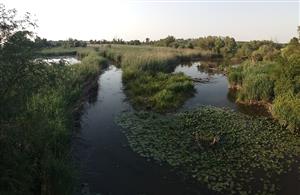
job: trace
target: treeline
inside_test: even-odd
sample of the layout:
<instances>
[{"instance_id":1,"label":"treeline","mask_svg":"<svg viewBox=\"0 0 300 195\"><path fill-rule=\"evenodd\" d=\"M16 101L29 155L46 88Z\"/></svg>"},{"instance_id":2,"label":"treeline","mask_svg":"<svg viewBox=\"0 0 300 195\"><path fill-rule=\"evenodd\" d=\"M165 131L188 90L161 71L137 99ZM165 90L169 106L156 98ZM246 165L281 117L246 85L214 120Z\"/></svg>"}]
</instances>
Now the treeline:
<instances>
[{"instance_id":1,"label":"treeline","mask_svg":"<svg viewBox=\"0 0 300 195\"><path fill-rule=\"evenodd\" d=\"M85 47L87 46L87 42L86 41L69 38L68 40L62 40L54 41L48 40L44 38L37 37L35 38L35 42L37 46L37 47L42 48L60 47L67 48L81 47Z\"/></svg>"},{"instance_id":2,"label":"treeline","mask_svg":"<svg viewBox=\"0 0 300 195\"><path fill-rule=\"evenodd\" d=\"M109 44L128 45L145 45L163 47L199 49L213 53L225 59L226 65L228 65L232 62L241 62L247 59L251 59L253 61L257 61L270 60L274 59L279 55L280 51L285 45L268 40L263 40L261 41L257 40L246 42L241 42L237 41L232 37L227 36L223 37L219 36L213 36L201 37L193 39L186 39L176 38L170 35L165 38L157 40L150 40L150 38L147 38L143 41L138 40L134 40L126 41L120 38L115 38L112 40L92 40L86 41L69 38L68 40L53 41L37 37L35 41L41 48L45 48L58 47L68 48L85 47L89 45Z\"/></svg>"},{"instance_id":3,"label":"treeline","mask_svg":"<svg viewBox=\"0 0 300 195\"><path fill-rule=\"evenodd\" d=\"M80 110L80 105L78 101L83 94L83 89L90 85L95 80L101 67L107 63L104 58L93 52L83 59L81 64L69 66L62 63L50 65L36 59L36 54L40 42L34 42L33 32L26 30L35 26L27 15L22 20L18 20L17 13L15 9L6 9L4 5L0 3L0 43L0 122L0 194L31 194L35 195L48 194L72 194L74 189L74 171L70 155L70 144L71 134L76 116Z\"/></svg>"},{"instance_id":4,"label":"treeline","mask_svg":"<svg viewBox=\"0 0 300 195\"><path fill-rule=\"evenodd\" d=\"M262 45L255 43L258 49L248 53L249 58L238 67L229 69L229 78L230 84L238 89L238 101L250 102L262 102L271 104L270 110L274 118L278 119L281 124L294 131L299 131L300 127L300 46L298 38L293 38L285 47L280 50L273 43L269 43Z\"/></svg>"},{"instance_id":5,"label":"treeline","mask_svg":"<svg viewBox=\"0 0 300 195\"><path fill-rule=\"evenodd\" d=\"M161 47L184 48L194 49L195 48L210 52L217 56L224 58L225 65L229 65L231 63L239 63L245 60L249 59L256 62L266 60L273 60L280 54L280 50L284 47L284 44L276 43L272 41L266 40L260 41L256 40L247 42L237 42L234 38L230 37L212 36L202 37L194 39L177 39L173 36L166 36L168 37L158 40L151 40L147 37L145 41L135 40L126 41L119 38L115 38L110 41L104 39L102 40L95 40L85 41L74 39L63 40L57 41L49 41L38 37L35 41L39 44L40 48L59 47L68 48L85 47L89 45L109 44L128 45L145 45Z\"/></svg>"}]
</instances>

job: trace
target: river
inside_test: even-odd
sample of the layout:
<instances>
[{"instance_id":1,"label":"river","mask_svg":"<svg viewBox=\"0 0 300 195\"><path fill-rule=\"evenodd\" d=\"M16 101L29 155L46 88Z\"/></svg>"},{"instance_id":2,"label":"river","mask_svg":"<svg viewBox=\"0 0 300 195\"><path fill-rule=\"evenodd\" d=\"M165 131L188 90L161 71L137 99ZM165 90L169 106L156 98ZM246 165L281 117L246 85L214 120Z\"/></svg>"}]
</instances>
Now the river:
<instances>
[{"instance_id":1,"label":"river","mask_svg":"<svg viewBox=\"0 0 300 195\"><path fill-rule=\"evenodd\" d=\"M122 74L121 70L111 64L99 77L98 83L99 85L97 97L91 98L95 101L86 102L81 123L81 129L74 139L74 146L75 160L78 164L79 168L80 184L84 185L83 190L89 189L90 194L111 194L115 195L156 194L170 194L174 195L191 194L211 194L204 188L198 185L185 181L179 176L171 168L141 157L132 151L125 136L115 122L115 117L122 112L132 109L126 100L126 96L123 92L123 87L121 78ZM78 194L84 194L79 192Z\"/></svg>"},{"instance_id":2,"label":"river","mask_svg":"<svg viewBox=\"0 0 300 195\"><path fill-rule=\"evenodd\" d=\"M73 151L79 172L79 185L78 194L126 195L147 194L170 194L174 195L191 194L213 194L204 187L197 184L186 178L185 179L170 167L148 159L141 157L132 151L125 136L121 131L120 127L115 123L115 118L124 111L132 110L123 91L122 78L122 70L111 64L99 77L97 93L93 93L93 97L85 103L81 120L81 129L76 135L73 141L74 146ZM221 73L216 73L204 70L199 67L200 63L196 62L191 64L177 66L174 72L183 72L187 75L193 78L208 78L210 82L204 83L195 83L196 92L194 96L188 100L186 102L181 109L191 109L201 104L225 107L248 114L255 112L255 110L244 109L233 101L229 91L227 78Z\"/></svg>"},{"instance_id":3,"label":"river","mask_svg":"<svg viewBox=\"0 0 300 195\"><path fill-rule=\"evenodd\" d=\"M196 79L201 79L209 82L196 82L194 83L196 91L195 95L191 98L186 101L181 110L193 109L199 105L210 105L220 107L226 107L245 114L253 116L270 116L266 109L262 106L258 105L251 105L239 104L234 101L236 100L235 95L236 95L234 91L229 89L229 83L227 77L222 72L204 68L201 67L201 62L195 62L188 64L184 64L177 66L174 73L183 72L184 74Z\"/></svg>"}]
</instances>

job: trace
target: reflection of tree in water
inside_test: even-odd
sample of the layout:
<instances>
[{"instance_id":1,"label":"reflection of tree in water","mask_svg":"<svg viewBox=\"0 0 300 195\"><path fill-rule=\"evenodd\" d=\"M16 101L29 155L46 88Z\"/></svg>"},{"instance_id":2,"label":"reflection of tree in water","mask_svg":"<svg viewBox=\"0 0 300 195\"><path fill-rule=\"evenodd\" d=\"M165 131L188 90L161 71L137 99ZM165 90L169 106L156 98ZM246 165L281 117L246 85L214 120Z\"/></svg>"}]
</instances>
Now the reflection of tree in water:
<instances>
[{"instance_id":1,"label":"reflection of tree in water","mask_svg":"<svg viewBox=\"0 0 300 195\"><path fill-rule=\"evenodd\" d=\"M97 101L98 93L99 85L97 81L97 79L93 84L93 86L89 89L88 94L88 102L89 104L93 104Z\"/></svg>"},{"instance_id":2,"label":"reflection of tree in water","mask_svg":"<svg viewBox=\"0 0 300 195\"><path fill-rule=\"evenodd\" d=\"M219 62L215 61L201 61L197 66L197 68L199 72L203 72L207 74L208 74L209 78L210 78L215 75L221 73L221 71L216 68L219 66Z\"/></svg>"}]
</instances>

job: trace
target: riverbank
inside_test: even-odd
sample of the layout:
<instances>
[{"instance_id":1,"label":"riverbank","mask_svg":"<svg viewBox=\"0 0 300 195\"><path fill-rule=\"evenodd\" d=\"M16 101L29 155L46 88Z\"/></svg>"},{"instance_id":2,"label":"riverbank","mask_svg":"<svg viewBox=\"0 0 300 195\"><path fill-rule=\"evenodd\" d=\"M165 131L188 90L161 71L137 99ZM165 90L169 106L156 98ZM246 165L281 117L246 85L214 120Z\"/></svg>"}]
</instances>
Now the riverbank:
<instances>
[{"instance_id":1,"label":"riverbank","mask_svg":"<svg viewBox=\"0 0 300 195\"><path fill-rule=\"evenodd\" d=\"M271 111L272 117L276 119L281 125L285 126L292 131L299 132L300 124L300 112L298 78L297 70L299 67L299 58L296 54L289 57L280 56L278 60L270 61L259 61L261 62L245 61L241 66L230 69L228 77L231 86L239 86L237 92L237 100L243 103L250 103L263 104Z\"/></svg>"},{"instance_id":2,"label":"riverbank","mask_svg":"<svg viewBox=\"0 0 300 195\"><path fill-rule=\"evenodd\" d=\"M182 74L170 74L175 68L178 63L201 56L202 54L200 51L191 49L178 49L158 47L119 46L113 46L106 48L101 48L105 51L100 51L105 56L115 61L119 62L123 71L122 78L127 96L135 108L153 110L160 112L164 112L176 109L183 104L185 100L192 96L194 91L193 84L190 78Z\"/></svg>"},{"instance_id":3,"label":"riverbank","mask_svg":"<svg viewBox=\"0 0 300 195\"><path fill-rule=\"evenodd\" d=\"M212 53L197 49L178 49L162 47L140 46L116 45L103 45L100 47L74 48L56 48L46 49L41 52L44 55L54 55L63 54L66 52L76 52L76 54L80 59L89 53L94 52L119 64L123 71L122 78L127 96L136 109L143 109L154 110L160 112L164 112L174 110L179 107L189 98L193 95L194 91L192 80L183 74L168 74L174 71L175 67L180 63L201 58L206 59L211 59L220 58L220 56Z\"/></svg>"},{"instance_id":4,"label":"riverbank","mask_svg":"<svg viewBox=\"0 0 300 195\"><path fill-rule=\"evenodd\" d=\"M2 178L8 178L5 180L1 180L0 189L0 194L11 194L10 192L15 191L24 194L73 194L75 179L75 171L71 157L71 139L72 131L78 125L82 102L85 96L92 87L95 87L95 79L101 69L106 63L105 58L92 54L83 59L81 63L70 66L63 64L52 64L50 67L48 63L32 59L27 62L35 72L33 81L35 85L25 82L27 87L31 86L30 91L26 88L25 93L19 89L18 94L23 94L21 99L15 99L13 88L10 88L11 92L3 96L1 107L6 112L1 112L1 153L5 155L5 159L1 159L0 169L1 169ZM20 162L19 164L15 163L11 164L11 162ZM12 184L18 183L18 185L12 185ZM14 189L9 188L14 186Z\"/></svg>"},{"instance_id":5,"label":"riverbank","mask_svg":"<svg viewBox=\"0 0 300 195\"><path fill-rule=\"evenodd\" d=\"M239 99L238 96L239 91L243 89L241 85L238 84L236 85L229 84L228 87L232 92L232 97L236 104L237 104L249 107L258 107L263 108L265 114L263 115L265 116L272 117L272 102L268 101L260 100L247 100Z\"/></svg>"},{"instance_id":6,"label":"riverbank","mask_svg":"<svg viewBox=\"0 0 300 195\"><path fill-rule=\"evenodd\" d=\"M293 163L298 162L297 157L300 153L299 142L299 138L287 130L281 127L268 118L254 118L228 110L209 106L204 106L192 111L188 111L170 115L161 115L148 112L128 113L121 115L118 121L123 128L125 134L130 144L134 151L145 157L165 162L172 166L181 169L183 174L191 176L200 183L204 184L210 189L227 194L275 194L280 188L279 181L275 179L287 172Z\"/></svg>"}]
</instances>

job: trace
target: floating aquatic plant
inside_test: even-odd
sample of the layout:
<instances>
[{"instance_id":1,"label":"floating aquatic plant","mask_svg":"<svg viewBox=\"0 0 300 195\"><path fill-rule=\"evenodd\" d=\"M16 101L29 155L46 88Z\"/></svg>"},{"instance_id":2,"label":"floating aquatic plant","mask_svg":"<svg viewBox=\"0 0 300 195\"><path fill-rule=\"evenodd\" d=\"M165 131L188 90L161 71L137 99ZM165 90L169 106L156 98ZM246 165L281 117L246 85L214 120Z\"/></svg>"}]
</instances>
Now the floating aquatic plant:
<instances>
[{"instance_id":1,"label":"floating aquatic plant","mask_svg":"<svg viewBox=\"0 0 300 195\"><path fill-rule=\"evenodd\" d=\"M175 114L164 115L148 112L125 113L118 118L118 123L122 126L132 148L141 155L150 158L166 162L172 166L182 169L185 174L206 185L210 189L228 194L273 194L280 188L276 179L280 175L287 171L292 164L297 162L297 157L300 153L300 138L280 126L270 119L264 118L254 118L221 108L209 107L201 107L195 110Z\"/></svg>"}]
</instances>

